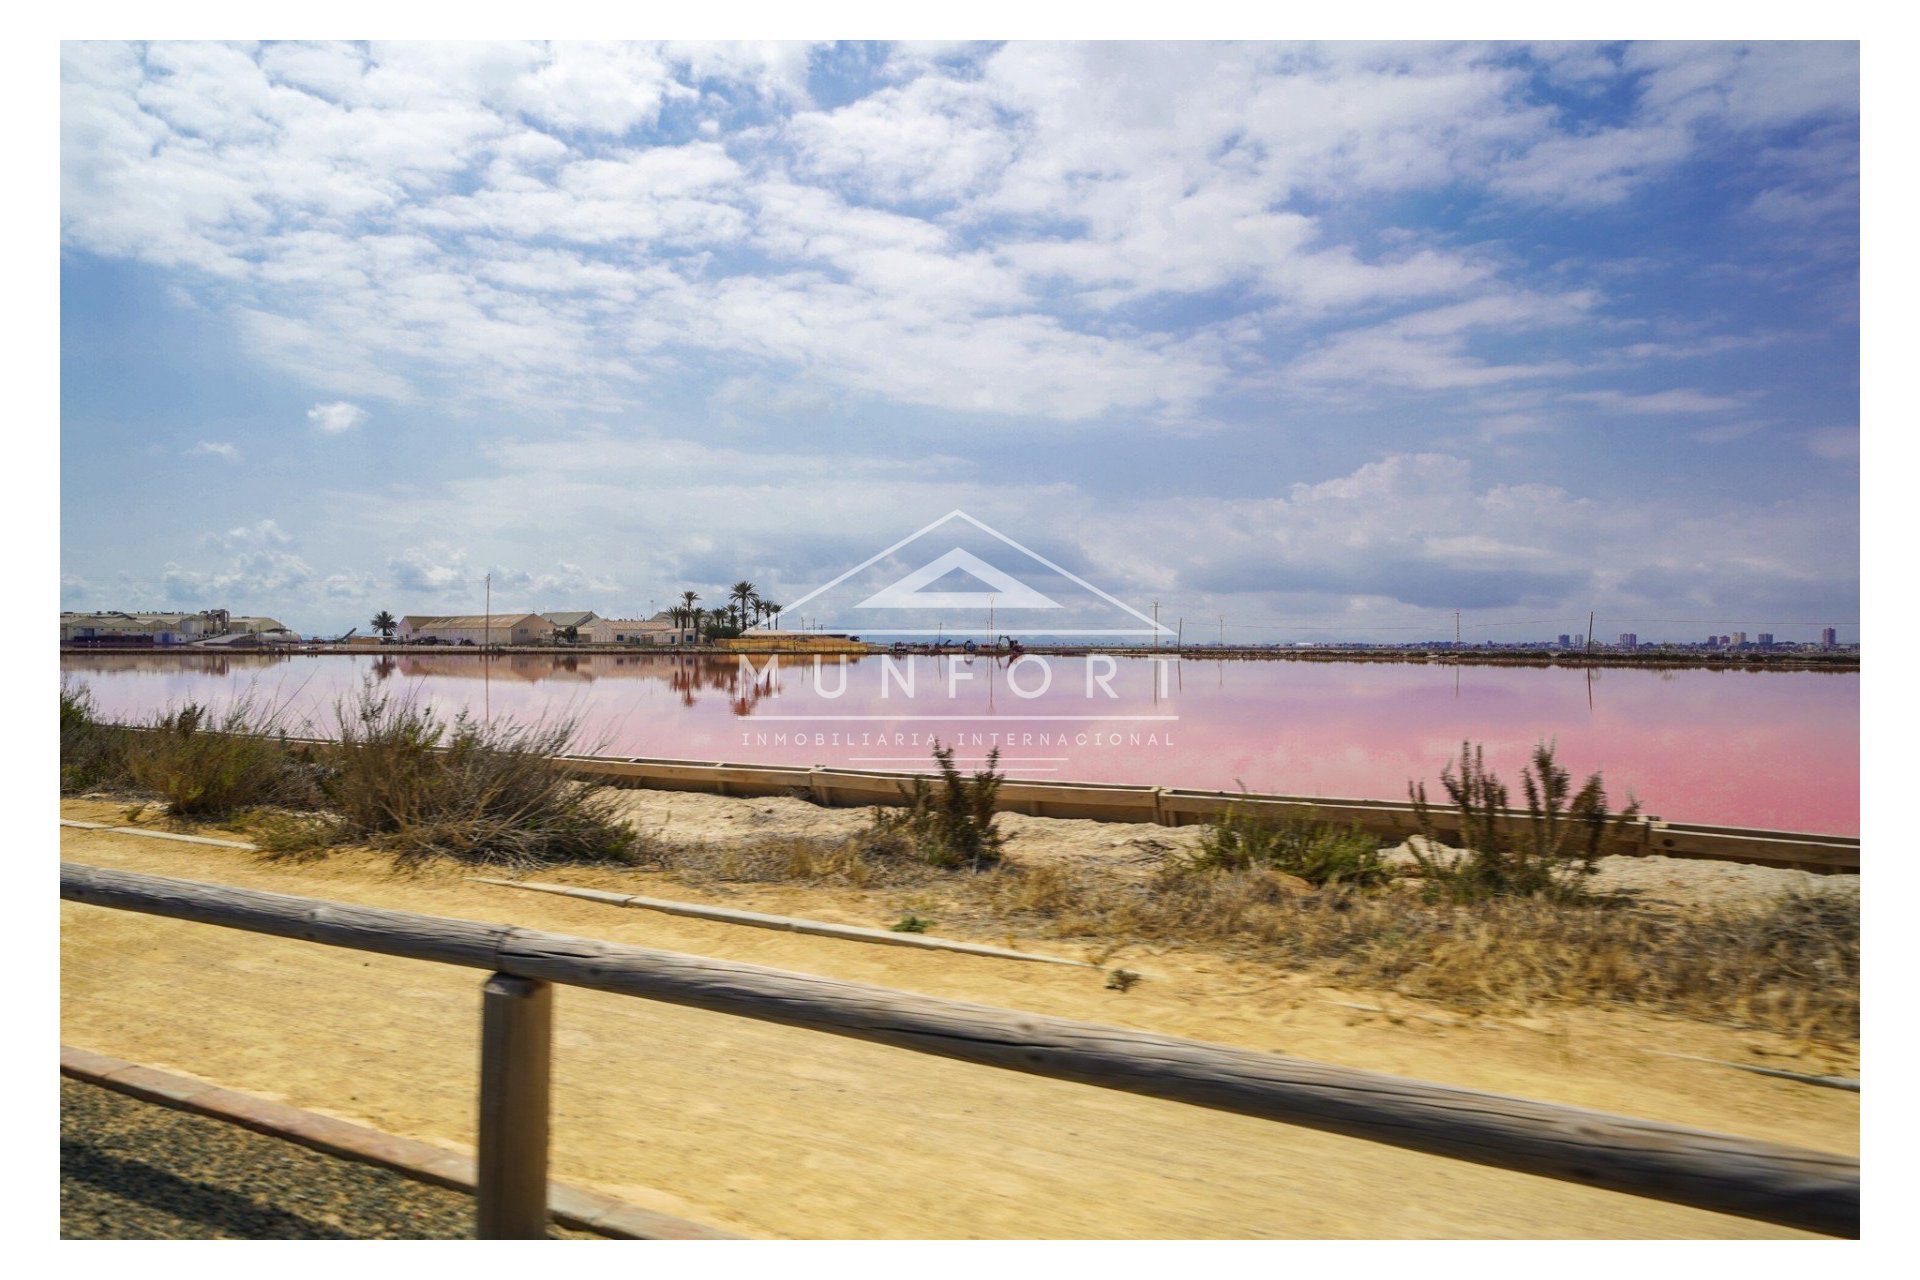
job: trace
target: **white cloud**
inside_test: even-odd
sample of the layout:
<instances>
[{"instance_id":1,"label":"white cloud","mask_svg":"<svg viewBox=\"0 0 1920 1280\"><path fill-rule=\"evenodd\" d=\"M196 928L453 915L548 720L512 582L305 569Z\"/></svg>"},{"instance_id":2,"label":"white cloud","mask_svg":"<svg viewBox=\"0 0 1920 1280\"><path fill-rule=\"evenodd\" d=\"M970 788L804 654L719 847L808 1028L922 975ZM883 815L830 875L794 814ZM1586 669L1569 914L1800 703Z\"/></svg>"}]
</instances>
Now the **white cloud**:
<instances>
[{"instance_id":1,"label":"white cloud","mask_svg":"<svg viewBox=\"0 0 1920 1280\"><path fill-rule=\"evenodd\" d=\"M1781 41L1750 44L1697 42L1632 44L1621 54L1618 74L1638 90L1631 117L1618 127L1554 132L1497 166L1495 189L1547 204L1604 205L1628 199L1641 185L1696 153L1713 129L1748 134L1791 123L1852 117L1858 110L1858 46L1850 43ZM1553 51L1552 65L1588 87L1614 77L1610 59Z\"/></svg>"},{"instance_id":2,"label":"white cloud","mask_svg":"<svg viewBox=\"0 0 1920 1280\"><path fill-rule=\"evenodd\" d=\"M1478 389L1539 380L1576 372L1577 366L1567 360L1536 360L1526 363L1502 362L1474 350L1475 339L1523 330L1536 331L1572 326L1584 320L1596 300L1589 292L1556 295L1510 292L1489 292L1462 302L1411 312L1382 323L1337 333L1294 363L1288 376L1304 386L1387 385L1425 391Z\"/></svg>"},{"instance_id":3,"label":"white cloud","mask_svg":"<svg viewBox=\"0 0 1920 1280\"><path fill-rule=\"evenodd\" d=\"M168 561L161 574L161 587L167 598L175 603L200 608L214 607L279 608L299 600L316 577L313 570L302 557L276 549L243 552L212 568L199 568Z\"/></svg>"},{"instance_id":4,"label":"white cloud","mask_svg":"<svg viewBox=\"0 0 1920 1280\"><path fill-rule=\"evenodd\" d=\"M1117 413L1179 417L1235 379L1225 347L1112 317L1151 299L1245 294L1234 306L1257 325L1376 319L1379 309L1516 292L1498 256L1410 231L1353 237L1340 214L1355 201L1478 183L1531 199L1592 203L1623 199L1645 175L1691 155L1709 125L1753 129L1846 113L1853 91L1851 46L1543 49L1546 73L1583 93L1606 87L1635 103L1621 125L1584 132L1537 98L1514 49L1472 45L1048 44L900 49L886 59L877 89L831 110L814 110L807 89L811 45L286 44L63 46L63 235L68 246L184 270L231 289L227 305L250 350L318 386L405 403L428 395L554 410L639 404L658 369L694 350L723 362L778 360L811 379L918 406L1075 420ZM1323 344L1327 366L1348 355L1397 385L1471 387L1564 371L1557 362L1476 358L1459 344L1384 327ZM698 103L715 136L664 143L644 136L668 108ZM1799 172L1753 202L1766 215L1803 217L1815 190Z\"/></svg>"},{"instance_id":5,"label":"white cloud","mask_svg":"<svg viewBox=\"0 0 1920 1280\"><path fill-rule=\"evenodd\" d=\"M1728 444L1746 437L1761 429L1761 423L1747 421L1719 425L1712 427L1698 429L1690 433L1690 438L1700 443L1715 445Z\"/></svg>"},{"instance_id":6,"label":"white cloud","mask_svg":"<svg viewBox=\"0 0 1920 1280\"><path fill-rule=\"evenodd\" d=\"M466 551L437 542L424 546L412 547L386 561L388 578L402 591L433 595L441 595L466 588L472 575L468 571Z\"/></svg>"},{"instance_id":7,"label":"white cloud","mask_svg":"<svg viewBox=\"0 0 1920 1280\"><path fill-rule=\"evenodd\" d=\"M1809 433L1803 438L1807 449L1819 457L1837 461L1855 460L1859 457L1860 435L1857 427L1829 428Z\"/></svg>"},{"instance_id":8,"label":"white cloud","mask_svg":"<svg viewBox=\"0 0 1920 1280\"><path fill-rule=\"evenodd\" d=\"M364 422L368 415L363 408L345 401L314 404L307 412L308 423L322 435L340 435L354 430Z\"/></svg>"},{"instance_id":9,"label":"white cloud","mask_svg":"<svg viewBox=\"0 0 1920 1280\"><path fill-rule=\"evenodd\" d=\"M275 520L267 517L250 526L235 527L227 531L221 540L225 546L238 547L266 545L285 546L293 543L293 538L281 528Z\"/></svg>"},{"instance_id":10,"label":"white cloud","mask_svg":"<svg viewBox=\"0 0 1920 1280\"><path fill-rule=\"evenodd\" d=\"M186 456L215 456L231 462L240 461L240 452L234 444L227 442L216 442L202 441L186 451Z\"/></svg>"},{"instance_id":11,"label":"white cloud","mask_svg":"<svg viewBox=\"0 0 1920 1280\"><path fill-rule=\"evenodd\" d=\"M1634 394L1611 389L1596 391L1568 393L1562 398L1568 401L1592 404L1604 409L1643 415L1660 415L1714 413L1741 408L1746 403L1741 397L1713 394L1690 388L1679 388L1659 392Z\"/></svg>"}]
</instances>

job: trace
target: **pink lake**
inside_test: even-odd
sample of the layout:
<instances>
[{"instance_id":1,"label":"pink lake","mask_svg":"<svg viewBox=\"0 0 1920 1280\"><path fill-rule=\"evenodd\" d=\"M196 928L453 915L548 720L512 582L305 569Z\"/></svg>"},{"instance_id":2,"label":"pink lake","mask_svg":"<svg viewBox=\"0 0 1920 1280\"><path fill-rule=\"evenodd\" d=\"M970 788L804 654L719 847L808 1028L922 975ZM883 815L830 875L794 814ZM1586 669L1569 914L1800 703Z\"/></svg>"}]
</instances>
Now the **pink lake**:
<instances>
[{"instance_id":1,"label":"pink lake","mask_svg":"<svg viewBox=\"0 0 1920 1280\"><path fill-rule=\"evenodd\" d=\"M294 728L324 734L334 701L370 678L442 710L521 719L570 716L581 722L584 748L601 754L886 769L926 768L932 739L955 745L962 763L976 764L996 744L1011 776L1400 800L1414 778L1438 793L1438 771L1470 738L1518 793L1518 772L1535 742L1551 739L1577 778L1599 769L1616 808L1632 794L1649 814L1680 821L1857 835L1859 818L1859 682L1857 673L1496 667L1411 663L1102 659L1033 656L1011 671L1005 658L820 659L739 660L677 655L289 655L63 654L64 676L88 685L108 717L132 721L188 700L219 705L246 691L283 708Z\"/></svg>"}]
</instances>

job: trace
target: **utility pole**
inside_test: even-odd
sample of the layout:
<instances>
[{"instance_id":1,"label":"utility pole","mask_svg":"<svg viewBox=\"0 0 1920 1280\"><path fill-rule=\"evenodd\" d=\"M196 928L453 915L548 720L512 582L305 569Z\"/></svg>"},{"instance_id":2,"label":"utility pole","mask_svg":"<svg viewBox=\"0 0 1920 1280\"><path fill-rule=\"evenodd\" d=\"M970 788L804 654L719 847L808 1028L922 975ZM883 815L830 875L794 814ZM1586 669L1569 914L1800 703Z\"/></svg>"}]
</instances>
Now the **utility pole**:
<instances>
[{"instance_id":1,"label":"utility pole","mask_svg":"<svg viewBox=\"0 0 1920 1280\"><path fill-rule=\"evenodd\" d=\"M1178 652L1183 646L1183 638L1184 620L1183 616L1177 620L1176 641L1176 651Z\"/></svg>"},{"instance_id":2,"label":"utility pole","mask_svg":"<svg viewBox=\"0 0 1920 1280\"><path fill-rule=\"evenodd\" d=\"M485 617L484 619L486 647L490 649L491 645L491 622L490 581L491 577L490 572L485 575L486 593Z\"/></svg>"},{"instance_id":3,"label":"utility pole","mask_svg":"<svg viewBox=\"0 0 1920 1280\"><path fill-rule=\"evenodd\" d=\"M1590 651L1593 646L1593 638L1594 612L1590 610L1589 623L1586 638L1586 649Z\"/></svg>"},{"instance_id":4,"label":"utility pole","mask_svg":"<svg viewBox=\"0 0 1920 1280\"><path fill-rule=\"evenodd\" d=\"M1156 650L1159 646L1159 638L1160 632L1158 618L1159 603L1156 599L1153 603L1153 621L1154 625L1153 640L1153 646Z\"/></svg>"},{"instance_id":5,"label":"utility pole","mask_svg":"<svg viewBox=\"0 0 1920 1280\"><path fill-rule=\"evenodd\" d=\"M1224 648L1224 615L1219 615L1219 634L1220 638L1219 642L1221 647Z\"/></svg>"},{"instance_id":6,"label":"utility pole","mask_svg":"<svg viewBox=\"0 0 1920 1280\"><path fill-rule=\"evenodd\" d=\"M1460 610L1455 609L1456 627L1456 650L1461 647L1461 623Z\"/></svg>"}]
</instances>

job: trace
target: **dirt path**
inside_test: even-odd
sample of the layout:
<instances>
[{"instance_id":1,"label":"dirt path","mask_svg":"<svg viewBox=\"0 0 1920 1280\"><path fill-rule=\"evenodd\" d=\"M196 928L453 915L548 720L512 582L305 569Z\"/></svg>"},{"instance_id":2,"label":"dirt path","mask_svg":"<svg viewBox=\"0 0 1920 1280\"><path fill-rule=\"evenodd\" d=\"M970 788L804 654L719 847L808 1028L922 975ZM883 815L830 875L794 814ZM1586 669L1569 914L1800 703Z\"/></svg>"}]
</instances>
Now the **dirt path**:
<instances>
[{"instance_id":1,"label":"dirt path","mask_svg":"<svg viewBox=\"0 0 1920 1280\"><path fill-rule=\"evenodd\" d=\"M1772 1237L1795 1232L1186 1106L997 1071L787 1028L569 988L557 996L554 1176L743 1234L783 1237ZM1577 1011L1548 1018L1464 1021L1398 998L1246 973L1205 954L1169 954L1128 962L1149 978L1128 994L1104 990L1100 973L768 932L472 884L450 867L400 878L372 855L344 854L307 866L265 864L246 852L63 828L64 860L614 939L1291 1054L1843 1152L1857 1151L1858 1097L1659 1055L1659 1050L1851 1075L1851 1065L1801 1051L1780 1037L1630 1013ZM81 1047L201 1077L415 1138L472 1149L479 974L84 906L63 903L63 1039ZM549 877L687 899L702 896L654 875L606 872ZM729 894L728 903L791 911L793 893ZM66 816L120 822L119 808L68 802Z\"/></svg>"}]
</instances>

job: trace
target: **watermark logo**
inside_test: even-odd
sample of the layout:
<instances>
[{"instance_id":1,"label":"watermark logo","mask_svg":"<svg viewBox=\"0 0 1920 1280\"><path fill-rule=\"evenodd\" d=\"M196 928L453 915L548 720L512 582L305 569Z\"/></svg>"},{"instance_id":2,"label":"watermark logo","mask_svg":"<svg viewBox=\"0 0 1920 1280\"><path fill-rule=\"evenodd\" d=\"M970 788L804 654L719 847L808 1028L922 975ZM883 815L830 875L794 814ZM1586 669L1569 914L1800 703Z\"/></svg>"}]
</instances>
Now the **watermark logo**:
<instances>
[{"instance_id":1,"label":"watermark logo","mask_svg":"<svg viewBox=\"0 0 1920 1280\"><path fill-rule=\"evenodd\" d=\"M738 717L762 723L742 732L742 747L844 751L848 765L923 764L932 742L978 753L1000 751L1002 763L1017 774L1057 774L1083 752L1105 760L1117 752L1172 749L1175 656L1137 652L1175 631L964 511L955 510L909 535L784 608L788 616L803 615L808 631L838 633L890 647L880 654L806 654L797 670L782 672L777 652L755 661L742 654L739 678L784 703L756 705ZM1137 650L1131 657L1107 652L1103 643Z\"/></svg>"},{"instance_id":2,"label":"watermark logo","mask_svg":"<svg viewBox=\"0 0 1920 1280\"><path fill-rule=\"evenodd\" d=\"M1174 635L1172 630L1025 545L957 509L905 537L786 607L789 616L807 616L810 629L858 634L868 638L898 637L985 638L990 644L1003 636L1071 640L1146 638Z\"/></svg>"}]
</instances>

